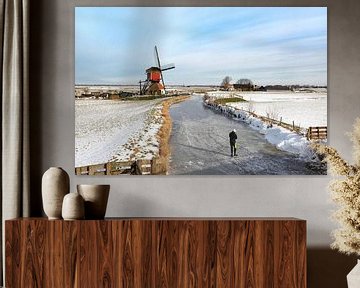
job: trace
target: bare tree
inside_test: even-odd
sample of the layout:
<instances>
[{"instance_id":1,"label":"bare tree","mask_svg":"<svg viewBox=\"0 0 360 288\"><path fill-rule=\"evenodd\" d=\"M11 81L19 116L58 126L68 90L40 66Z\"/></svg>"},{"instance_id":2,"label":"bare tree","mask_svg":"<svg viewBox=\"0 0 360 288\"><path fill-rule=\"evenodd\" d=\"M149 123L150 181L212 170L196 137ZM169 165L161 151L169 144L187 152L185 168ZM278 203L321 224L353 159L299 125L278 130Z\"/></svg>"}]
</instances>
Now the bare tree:
<instances>
[{"instance_id":1,"label":"bare tree","mask_svg":"<svg viewBox=\"0 0 360 288\"><path fill-rule=\"evenodd\" d=\"M222 87L226 89L229 88L230 84L230 83L232 79L230 76L226 76L222 81L221 86Z\"/></svg>"},{"instance_id":2,"label":"bare tree","mask_svg":"<svg viewBox=\"0 0 360 288\"><path fill-rule=\"evenodd\" d=\"M250 97L250 99L248 103L248 112L253 113L255 113L254 103Z\"/></svg>"},{"instance_id":3,"label":"bare tree","mask_svg":"<svg viewBox=\"0 0 360 288\"><path fill-rule=\"evenodd\" d=\"M280 116L280 113L277 107L273 106L267 106L266 111L266 117L269 118L273 120L278 120Z\"/></svg>"},{"instance_id":4,"label":"bare tree","mask_svg":"<svg viewBox=\"0 0 360 288\"><path fill-rule=\"evenodd\" d=\"M239 79L236 83L236 84L241 85L248 85L252 86L254 85L252 81L249 79Z\"/></svg>"}]
</instances>

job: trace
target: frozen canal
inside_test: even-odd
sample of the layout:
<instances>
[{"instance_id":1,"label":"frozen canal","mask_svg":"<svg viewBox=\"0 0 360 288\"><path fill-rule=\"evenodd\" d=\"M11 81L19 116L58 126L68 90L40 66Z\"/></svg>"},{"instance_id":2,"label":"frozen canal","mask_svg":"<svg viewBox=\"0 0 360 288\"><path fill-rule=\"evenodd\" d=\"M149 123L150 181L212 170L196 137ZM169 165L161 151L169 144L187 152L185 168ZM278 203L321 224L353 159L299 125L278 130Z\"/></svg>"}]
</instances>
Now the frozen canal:
<instances>
[{"instance_id":1,"label":"frozen canal","mask_svg":"<svg viewBox=\"0 0 360 288\"><path fill-rule=\"evenodd\" d=\"M301 175L324 174L326 171L319 171L308 163L301 160L295 155L277 149L272 145L268 143L260 133L252 129L245 124L232 120L204 107L200 96L192 96L189 100L175 105L171 107L170 112L172 118L173 124L172 134L170 140L171 154L169 174L217 175L257 175L276 174L280 175L297 174ZM230 150L228 133L235 128L237 131L239 148L237 152L238 156L234 158L230 158Z\"/></svg>"}]
</instances>

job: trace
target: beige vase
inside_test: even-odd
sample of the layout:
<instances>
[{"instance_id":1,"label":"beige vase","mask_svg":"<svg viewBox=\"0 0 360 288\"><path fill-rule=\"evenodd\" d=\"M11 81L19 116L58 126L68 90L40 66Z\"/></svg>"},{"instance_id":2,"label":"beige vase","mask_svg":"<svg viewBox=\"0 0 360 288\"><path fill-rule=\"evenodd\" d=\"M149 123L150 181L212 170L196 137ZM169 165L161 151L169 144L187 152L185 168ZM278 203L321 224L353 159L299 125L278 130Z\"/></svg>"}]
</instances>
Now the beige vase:
<instances>
[{"instance_id":1,"label":"beige vase","mask_svg":"<svg viewBox=\"0 0 360 288\"><path fill-rule=\"evenodd\" d=\"M49 219L61 219L62 205L64 196L69 193L69 175L62 168L58 167L51 167L43 174L42 181L42 192L43 208L45 212Z\"/></svg>"},{"instance_id":2,"label":"beige vase","mask_svg":"<svg viewBox=\"0 0 360 288\"><path fill-rule=\"evenodd\" d=\"M78 193L82 196L85 202L85 219L104 219L106 212L107 205L110 188L110 185L100 185L82 184L77 186Z\"/></svg>"},{"instance_id":3,"label":"beige vase","mask_svg":"<svg viewBox=\"0 0 360 288\"><path fill-rule=\"evenodd\" d=\"M64 220L77 220L84 219L85 214L84 207L84 201L81 195L80 194L75 192L76 193L70 193L66 195L65 196L63 200L62 211L62 216Z\"/></svg>"}]
</instances>

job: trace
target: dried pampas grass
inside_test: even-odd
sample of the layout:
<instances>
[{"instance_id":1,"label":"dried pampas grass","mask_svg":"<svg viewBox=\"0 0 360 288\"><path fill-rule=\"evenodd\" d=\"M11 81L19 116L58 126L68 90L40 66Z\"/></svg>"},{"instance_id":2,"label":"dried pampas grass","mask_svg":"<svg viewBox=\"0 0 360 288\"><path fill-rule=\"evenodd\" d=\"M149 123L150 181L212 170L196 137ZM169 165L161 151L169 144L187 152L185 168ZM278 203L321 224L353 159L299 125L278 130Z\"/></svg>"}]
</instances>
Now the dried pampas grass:
<instances>
[{"instance_id":1,"label":"dried pampas grass","mask_svg":"<svg viewBox=\"0 0 360 288\"><path fill-rule=\"evenodd\" d=\"M324 157L324 159L329 165L331 173L336 177L330 184L331 196L332 200L338 205L338 210L333 214L333 218L342 225L341 227L332 233L334 240L331 247L347 254L356 254L360 256L360 118L357 118L353 127L353 131L350 135L351 140L353 143L353 150L354 164L350 164L342 158L336 149L322 144L313 144L313 148Z\"/></svg>"}]
</instances>

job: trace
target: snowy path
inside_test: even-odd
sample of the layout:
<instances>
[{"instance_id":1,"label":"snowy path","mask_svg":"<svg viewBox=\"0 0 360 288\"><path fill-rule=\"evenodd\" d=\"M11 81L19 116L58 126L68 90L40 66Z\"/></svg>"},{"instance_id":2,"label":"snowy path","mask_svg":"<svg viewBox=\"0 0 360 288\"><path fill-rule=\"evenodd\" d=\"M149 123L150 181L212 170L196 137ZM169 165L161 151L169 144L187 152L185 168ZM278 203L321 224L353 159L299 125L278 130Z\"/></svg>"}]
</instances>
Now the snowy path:
<instances>
[{"instance_id":1,"label":"snowy path","mask_svg":"<svg viewBox=\"0 0 360 288\"><path fill-rule=\"evenodd\" d=\"M282 175L295 174L308 175L321 173L311 169L310 165L292 154L277 149L266 141L263 135L252 129L243 123L232 120L204 107L203 108L201 96L192 96L189 100L175 105L171 107L170 112L173 123L173 128L170 142L171 150L171 154L169 174L221 175L255 175L278 174ZM230 149L228 135L230 131L236 127L238 138L238 156L234 158L230 158Z\"/></svg>"}]
</instances>

